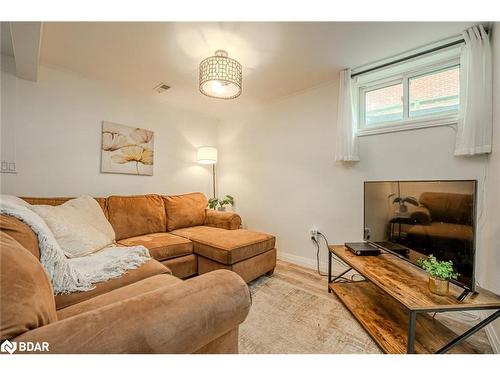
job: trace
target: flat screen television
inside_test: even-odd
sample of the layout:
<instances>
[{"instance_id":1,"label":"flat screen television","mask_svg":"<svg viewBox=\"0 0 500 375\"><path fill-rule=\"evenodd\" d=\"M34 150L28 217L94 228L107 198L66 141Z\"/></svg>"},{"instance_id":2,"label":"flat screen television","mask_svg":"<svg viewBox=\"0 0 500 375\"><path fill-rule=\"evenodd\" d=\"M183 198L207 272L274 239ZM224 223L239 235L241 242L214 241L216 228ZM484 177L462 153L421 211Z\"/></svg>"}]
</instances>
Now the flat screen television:
<instances>
[{"instance_id":1,"label":"flat screen television","mask_svg":"<svg viewBox=\"0 0 500 375\"><path fill-rule=\"evenodd\" d=\"M439 260L451 260L459 275L455 283L469 290L474 290L476 203L477 180L436 180L434 181L368 181L364 183L364 239L410 262L417 264L417 260L432 254Z\"/></svg>"}]
</instances>

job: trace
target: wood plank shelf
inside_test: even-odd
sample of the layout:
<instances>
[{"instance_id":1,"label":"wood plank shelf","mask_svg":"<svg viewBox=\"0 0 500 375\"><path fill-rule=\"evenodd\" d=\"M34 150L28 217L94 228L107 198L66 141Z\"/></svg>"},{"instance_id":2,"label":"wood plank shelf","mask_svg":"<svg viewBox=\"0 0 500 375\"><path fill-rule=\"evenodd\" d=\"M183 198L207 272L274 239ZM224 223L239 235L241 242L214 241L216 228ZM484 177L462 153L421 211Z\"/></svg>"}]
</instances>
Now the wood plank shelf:
<instances>
[{"instance_id":1,"label":"wood plank shelf","mask_svg":"<svg viewBox=\"0 0 500 375\"><path fill-rule=\"evenodd\" d=\"M488 308L495 309L500 308L500 297L491 292L478 287L477 294L471 295L463 301L456 300L463 290L450 283L450 296L441 296L431 293L428 289L428 275L421 269L414 265L391 254L383 253L378 256L358 256L353 253L343 246L330 246L329 251L341 259L362 275L387 293L410 310L423 311L431 309L440 309L450 311L455 310L462 311Z\"/></svg>"},{"instance_id":2,"label":"wood plank shelf","mask_svg":"<svg viewBox=\"0 0 500 375\"><path fill-rule=\"evenodd\" d=\"M360 323L384 352L392 354L406 354L407 346L408 316L408 310L373 284L366 281L364 282L330 283L329 287L339 298L353 315ZM434 353L458 335L427 314L420 314L417 318L417 334L415 340L415 353ZM452 349L450 353L463 353L471 354L476 353L472 346L465 342Z\"/></svg>"}]
</instances>

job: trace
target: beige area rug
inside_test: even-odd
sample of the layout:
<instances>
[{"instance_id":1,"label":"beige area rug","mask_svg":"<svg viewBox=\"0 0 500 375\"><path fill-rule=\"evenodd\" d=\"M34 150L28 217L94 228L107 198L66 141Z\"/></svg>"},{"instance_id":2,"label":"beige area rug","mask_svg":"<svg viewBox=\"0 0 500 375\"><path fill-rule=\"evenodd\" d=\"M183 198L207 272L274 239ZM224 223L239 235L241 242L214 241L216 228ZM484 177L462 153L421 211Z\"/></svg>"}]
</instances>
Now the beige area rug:
<instances>
[{"instance_id":1,"label":"beige area rug","mask_svg":"<svg viewBox=\"0 0 500 375\"><path fill-rule=\"evenodd\" d=\"M330 295L321 296L301 289L281 279L263 276L250 284L253 302L249 315L246 320L240 327L240 353L247 354L288 353L292 354L307 353L381 353L380 349L338 300Z\"/></svg>"}]
</instances>

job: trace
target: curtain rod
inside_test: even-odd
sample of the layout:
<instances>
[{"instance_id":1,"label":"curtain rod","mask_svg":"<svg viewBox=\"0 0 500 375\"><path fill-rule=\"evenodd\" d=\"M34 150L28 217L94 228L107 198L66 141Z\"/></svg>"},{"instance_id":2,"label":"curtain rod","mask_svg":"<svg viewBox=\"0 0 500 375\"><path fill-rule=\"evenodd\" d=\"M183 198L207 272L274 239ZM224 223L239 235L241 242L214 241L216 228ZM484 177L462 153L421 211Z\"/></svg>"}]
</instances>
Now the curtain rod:
<instances>
[{"instance_id":1,"label":"curtain rod","mask_svg":"<svg viewBox=\"0 0 500 375\"><path fill-rule=\"evenodd\" d=\"M402 62L434 52L443 49L456 45L464 43L466 41L463 39L461 39L436 47L402 58L393 61L371 68L365 70L357 73L351 74L351 78L377 70L383 68Z\"/></svg>"}]
</instances>

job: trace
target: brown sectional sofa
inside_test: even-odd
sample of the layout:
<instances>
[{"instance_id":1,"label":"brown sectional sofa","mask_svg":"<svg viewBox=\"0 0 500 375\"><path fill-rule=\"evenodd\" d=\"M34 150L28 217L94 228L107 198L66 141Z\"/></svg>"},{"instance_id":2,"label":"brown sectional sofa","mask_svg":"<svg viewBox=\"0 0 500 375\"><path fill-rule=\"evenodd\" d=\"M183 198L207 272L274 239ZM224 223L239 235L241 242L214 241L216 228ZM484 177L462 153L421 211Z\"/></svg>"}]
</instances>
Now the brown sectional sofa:
<instances>
[{"instance_id":1,"label":"brown sectional sofa","mask_svg":"<svg viewBox=\"0 0 500 375\"><path fill-rule=\"evenodd\" d=\"M238 326L245 318L250 306L250 295L244 281L248 282L266 273L272 274L276 263L275 239L271 235L239 229L242 219L235 213L207 210L207 198L201 192L176 196L146 195L96 198L115 231L117 244L122 246L143 245L148 248L153 259L115 279L95 284L95 288L89 291L42 298L48 303L44 311L51 311L51 319L33 319L31 324L8 323L9 330L18 333L13 336L6 335L2 316L1 339L32 341L42 340L51 342L51 352L96 353L208 353L237 352ZM29 227L18 220L1 214L0 225L2 237L2 260L6 249L14 249L28 258L39 259L40 253L36 236ZM27 309L19 305L4 304L4 297L4 275L16 268L21 259L14 259L9 262L2 262L2 311L15 315L15 309ZM61 204L71 198L22 198L32 204Z\"/></svg>"},{"instance_id":2,"label":"brown sectional sofa","mask_svg":"<svg viewBox=\"0 0 500 375\"><path fill-rule=\"evenodd\" d=\"M276 263L275 237L267 234L240 229L241 219L238 214L231 212L221 212L207 209L207 197L201 193L191 193L174 196L163 196L155 194L128 196L111 196L107 198L96 198L115 231L117 243L124 246L142 245L148 248L152 257L170 269L173 275L183 279L192 276L205 273L215 269L230 269L240 274L247 283L265 273L272 274ZM43 204L56 205L61 204L71 198L22 198L31 204ZM247 262L253 266L253 270L247 269Z\"/></svg>"}]
</instances>

